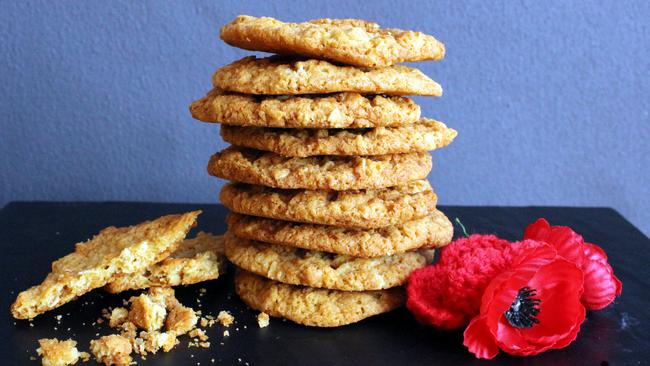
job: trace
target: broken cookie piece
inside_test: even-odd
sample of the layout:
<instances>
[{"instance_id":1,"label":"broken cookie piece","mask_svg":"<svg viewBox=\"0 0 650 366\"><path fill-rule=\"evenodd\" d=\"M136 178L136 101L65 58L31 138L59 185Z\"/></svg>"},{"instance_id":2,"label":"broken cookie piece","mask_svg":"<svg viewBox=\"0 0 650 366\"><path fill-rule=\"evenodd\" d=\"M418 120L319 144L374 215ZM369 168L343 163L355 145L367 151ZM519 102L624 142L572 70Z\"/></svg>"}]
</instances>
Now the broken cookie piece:
<instances>
[{"instance_id":1,"label":"broken cookie piece","mask_svg":"<svg viewBox=\"0 0 650 366\"><path fill-rule=\"evenodd\" d=\"M127 366L131 363L132 359L130 355L132 351L132 346L128 339L119 335L108 335L92 341L90 343L91 352L99 363L103 363L107 366L113 365L118 366Z\"/></svg>"},{"instance_id":2,"label":"broken cookie piece","mask_svg":"<svg viewBox=\"0 0 650 366\"><path fill-rule=\"evenodd\" d=\"M129 312L128 310L122 307L117 307L112 310L109 316L109 325L111 328L115 328L120 326L128 320Z\"/></svg>"},{"instance_id":3,"label":"broken cookie piece","mask_svg":"<svg viewBox=\"0 0 650 366\"><path fill-rule=\"evenodd\" d=\"M218 278L220 274L225 273L226 263L224 252L223 236L203 232L199 232L195 238L183 240L176 250L167 258L136 273L125 275L114 276L105 288L108 292L115 293L131 289L142 289L156 286L165 287L192 284Z\"/></svg>"},{"instance_id":4,"label":"broken cookie piece","mask_svg":"<svg viewBox=\"0 0 650 366\"><path fill-rule=\"evenodd\" d=\"M167 313L165 303L156 301L146 294L142 294L138 296L130 298L131 308L128 314L128 319L139 328L146 330L146 331L159 330L164 324Z\"/></svg>"},{"instance_id":5,"label":"broken cookie piece","mask_svg":"<svg viewBox=\"0 0 650 366\"><path fill-rule=\"evenodd\" d=\"M144 349L148 352L154 354L158 352L161 348L164 352L168 352L179 343L174 332L169 331L165 332L152 331L148 332L144 331L140 333L140 337L138 337L144 341Z\"/></svg>"},{"instance_id":6,"label":"broken cookie piece","mask_svg":"<svg viewBox=\"0 0 650 366\"><path fill-rule=\"evenodd\" d=\"M103 230L89 241L76 244L74 252L63 257L52 263L52 270L41 284L32 287L20 293L11 308L12 315L18 319L31 319L42 313L60 306L94 289L105 285L117 275L137 273L166 258L174 251L195 223L200 210L184 214L165 216L133 226L120 228L110 227Z\"/></svg>"},{"instance_id":7,"label":"broken cookie piece","mask_svg":"<svg viewBox=\"0 0 650 366\"><path fill-rule=\"evenodd\" d=\"M165 323L166 329L175 333L179 335L187 333L195 327L198 321L197 315L193 309L182 305L180 303L170 309Z\"/></svg>"},{"instance_id":8,"label":"broken cookie piece","mask_svg":"<svg viewBox=\"0 0 650 366\"><path fill-rule=\"evenodd\" d=\"M85 352L79 352L76 346L77 342L71 339L61 341L55 338L51 339L44 338L38 340L40 347L36 350L38 355L42 357L42 365L47 366L60 366L75 365L80 359L87 361L89 357L89 354Z\"/></svg>"}]
</instances>

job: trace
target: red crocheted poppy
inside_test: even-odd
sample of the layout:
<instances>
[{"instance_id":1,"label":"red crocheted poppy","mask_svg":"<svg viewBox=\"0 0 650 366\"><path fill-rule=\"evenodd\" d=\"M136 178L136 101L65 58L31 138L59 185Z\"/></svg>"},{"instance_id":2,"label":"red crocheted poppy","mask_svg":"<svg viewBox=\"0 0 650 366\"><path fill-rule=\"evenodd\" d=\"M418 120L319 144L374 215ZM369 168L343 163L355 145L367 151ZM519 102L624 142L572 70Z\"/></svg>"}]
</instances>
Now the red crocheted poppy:
<instances>
[{"instance_id":1,"label":"red crocheted poppy","mask_svg":"<svg viewBox=\"0 0 650 366\"><path fill-rule=\"evenodd\" d=\"M509 264L503 254L510 244L506 240L500 239L493 235L473 235L467 238L458 239L442 250L439 262L435 265L422 268L414 271L409 278L407 288L407 307L421 323L432 325L438 328L450 330L465 326L480 310L480 300L484 290L492 279L507 268Z\"/></svg>"}]
</instances>

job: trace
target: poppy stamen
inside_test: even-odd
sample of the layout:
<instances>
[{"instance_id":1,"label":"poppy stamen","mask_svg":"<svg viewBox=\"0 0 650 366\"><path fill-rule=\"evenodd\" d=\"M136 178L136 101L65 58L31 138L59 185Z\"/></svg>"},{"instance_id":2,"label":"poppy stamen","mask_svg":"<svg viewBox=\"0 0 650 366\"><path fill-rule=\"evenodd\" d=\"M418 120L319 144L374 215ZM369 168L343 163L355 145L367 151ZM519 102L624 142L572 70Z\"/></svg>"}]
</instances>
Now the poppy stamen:
<instances>
[{"instance_id":1,"label":"poppy stamen","mask_svg":"<svg viewBox=\"0 0 650 366\"><path fill-rule=\"evenodd\" d=\"M504 314L510 325L516 328L529 328L540 322L537 316L540 310L539 306L541 302L541 300L535 297L537 294L536 290L528 287L523 287L518 292L509 309Z\"/></svg>"}]
</instances>

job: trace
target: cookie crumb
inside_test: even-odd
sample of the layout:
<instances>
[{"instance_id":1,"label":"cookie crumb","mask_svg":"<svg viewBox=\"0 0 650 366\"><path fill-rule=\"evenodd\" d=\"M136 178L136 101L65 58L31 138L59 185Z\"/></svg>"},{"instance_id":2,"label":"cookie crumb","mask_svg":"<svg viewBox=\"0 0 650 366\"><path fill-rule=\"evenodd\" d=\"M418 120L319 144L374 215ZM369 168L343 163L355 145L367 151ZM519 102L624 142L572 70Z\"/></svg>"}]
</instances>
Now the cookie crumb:
<instances>
[{"instance_id":1,"label":"cookie crumb","mask_svg":"<svg viewBox=\"0 0 650 366\"><path fill-rule=\"evenodd\" d=\"M164 303L162 304L156 301L146 294L142 294L131 298L131 308L128 315L128 319L138 327L149 331L162 329L167 312Z\"/></svg>"},{"instance_id":2,"label":"cookie crumb","mask_svg":"<svg viewBox=\"0 0 650 366\"><path fill-rule=\"evenodd\" d=\"M217 322L214 316L210 315L205 315L207 316L200 318L202 319L201 324L202 327L210 327L214 326Z\"/></svg>"},{"instance_id":3,"label":"cookie crumb","mask_svg":"<svg viewBox=\"0 0 650 366\"><path fill-rule=\"evenodd\" d=\"M127 366L133 361L130 355L132 352L132 346L128 339L119 335L108 335L92 341L90 343L90 348L97 361L106 365Z\"/></svg>"},{"instance_id":4,"label":"cookie crumb","mask_svg":"<svg viewBox=\"0 0 650 366\"><path fill-rule=\"evenodd\" d=\"M257 318L258 326L261 328L267 327L269 325L270 319L269 315L264 312L262 312L258 314Z\"/></svg>"},{"instance_id":5,"label":"cookie crumb","mask_svg":"<svg viewBox=\"0 0 650 366\"><path fill-rule=\"evenodd\" d=\"M121 307L117 307L112 310L108 316L109 321L109 325L111 328L115 328L120 326L127 321L129 313L129 311L125 308Z\"/></svg>"},{"instance_id":6,"label":"cookie crumb","mask_svg":"<svg viewBox=\"0 0 650 366\"><path fill-rule=\"evenodd\" d=\"M42 364L45 366L61 366L72 365L78 362L79 358L82 356L76 347L77 342L71 339L61 341L55 338L50 339L44 338L38 340L40 346L36 351L38 355L42 357Z\"/></svg>"},{"instance_id":7,"label":"cookie crumb","mask_svg":"<svg viewBox=\"0 0 650 366\"><path fill-rule=\"evenodd\" d=\"M224 337L228 337L230 335L228 330L224 330L223 335Z\"/></svg>"},{"instance_id":8,"label":"cookie crumb","mask_svg":"<svg viewBox=\"0 0 650 366\"><path fill-rule=\"evenodd\" d=\"M158 352L161 348L165 352L169 352L173 348L179 343L179 342L174 331L164 332L153 331L149 332L144 331L140 333L140 337L144 342L144 349L148 352L154 354Z\"/></svg>"},{"instance_id":9,"label":"cookie crumb","mask_svg":"<svg viewBox=\"0 0 650 366\"><path fill-rule=\"evenodd\" d=\"M84 362L88 362L90 359L90 354L86 352L81 352L80 351L79 356L83 363Z\"/></svg>"},{"instance_id":10,"label":"cookie crumb","mask_svg":"<svg viewBox=\"0 0 650 366\"><path fill-rule=\"evenodd\" d=\"M230 312L222 310L218 313L217 320L222 326L228 327L232 324L233 324L235 318L234 317Z\"/></svg>"},{"instance_id":11,"label":"cookie crumb","mask_svg":"<svg viewBox=\"0 0 650 366\"><path fill-rule=\"evenodd\" d=\"M206 335L204 331L198 328L196 328L191 331L187 334L192 338L199 338L199 340L203 341L207 341L209 337Z\"/></svg>"},{"instance_id":12,"label":"cookie crumb","mask_svg":"<svg viewBox=\"0 0 650 366\"><path fill-rule=\"evenodd\" d=\"M170 310L165 322L166 330L175 332L178 335L184 334L188 332L193 329L196 325L198 320L194 310L192 308L184 306L179 303L174 307Z\"/></svg>"},{"instance_id":13,"label":"cookie crumb","mask_svg":"<svg viewBox=\"0 0 650 366\"><path fill-rule=\"evenodd\" d=\"M136 338L137 333L137 329L136 325L129 321L126 321L119 326L121 330L121 335L127 338L132 339Z\"/></svg>"}]
</instances>

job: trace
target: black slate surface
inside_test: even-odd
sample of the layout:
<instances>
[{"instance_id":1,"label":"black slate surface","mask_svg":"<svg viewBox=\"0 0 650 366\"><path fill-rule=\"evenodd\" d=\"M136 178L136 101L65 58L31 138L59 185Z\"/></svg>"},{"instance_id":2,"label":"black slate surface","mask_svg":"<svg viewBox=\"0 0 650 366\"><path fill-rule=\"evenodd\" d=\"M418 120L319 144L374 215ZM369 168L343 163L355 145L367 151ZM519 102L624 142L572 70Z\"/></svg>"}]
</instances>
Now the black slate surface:
<instances>
[{"instance_id":1,"label":"black slate surface","mask_svg":"<svg viewBox=\"0 0 650 366\"><path fill-rule=\"evenodd\" d=\"M614 210L606 208L518 207L448 207L441 208L451 218L459 217L471 233L493 233L510 240L519 239L526 225L539 217L545 217L553 224L571 226L589 241L601 245L607 252L616 273L623 282L623 294L614 304L602 311L589 313L576 342L566 348L530 358L511 357L502 353L492 362L474 359L462 345L462 333L438 331L418 325L404 308L348 326L334 329L309 328L272 318L269 328L259 329L255 320L256 312L249 309L233 294L231 275L209 282L177 289L178 298L187 305L201 308L203 312L216 314L220 310L231 310L238 322L229 328L230 337L222 337L223 327L215 326L208 331L212 345L209 349L188 348L186 338L170 353L151 356L145 361L135 358L140 365L209 365L213 364L236 365L401 365L488 365L492 364L507 365L532 364L539 365L650 365L650 240ZM225 230L224 217L227 211L220 205L134 203L18 203L10 203L0 211L0 293L2 297L0 364L15 365L36 365L40 361L30 361L40 337L76 338L81 349L87 350L89 339L111 332L106 324L92 325L105 307L118 305L132 294L112 295L96 290L71 303L36 318L32 323L14 320L8 312L17 292L41 281L53 260L69 252L75 242L85 240L108 225L124 226L160 216L199 208L203 210L198 229L219 233ZM201 287L208 289L204 297L198 297ZM56 320L56 315L63 315L59 325Z\"/></svg>"}]
</instances>

